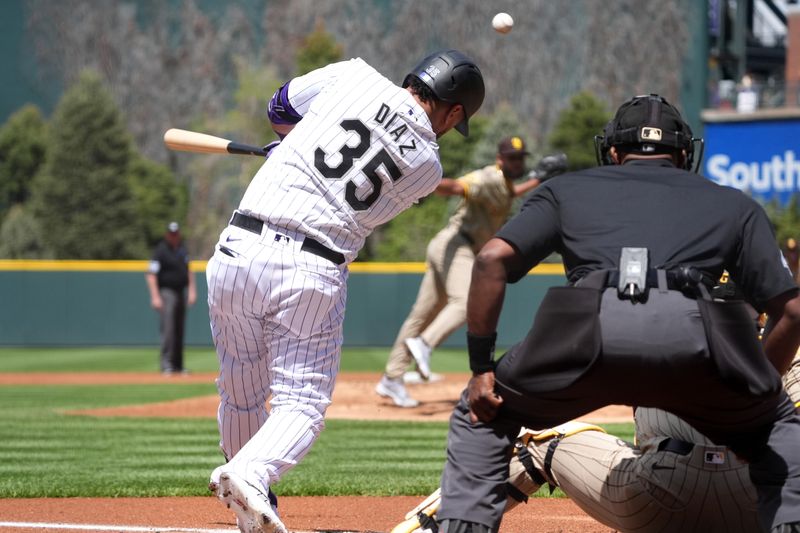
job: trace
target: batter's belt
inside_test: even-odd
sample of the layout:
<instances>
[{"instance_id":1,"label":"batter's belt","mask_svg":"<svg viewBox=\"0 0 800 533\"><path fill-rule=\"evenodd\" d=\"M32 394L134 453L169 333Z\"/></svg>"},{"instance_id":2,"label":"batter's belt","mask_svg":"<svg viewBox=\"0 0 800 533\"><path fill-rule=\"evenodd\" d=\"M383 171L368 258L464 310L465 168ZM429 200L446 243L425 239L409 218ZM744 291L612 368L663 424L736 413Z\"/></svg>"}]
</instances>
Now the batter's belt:
<instances>
[{"instance_id":1,"label":"batter's belt","mask_svg":"<svg viewBox=\"0 0 800 533\"><path fill-rule=\"evenodd\" d=\"M332 250L314 239L306 236L303 240L301 250L308 252L328 260L337 265L341 265L345 263L345 256L338 251ZM237 211L235 211L229 223L232 225L260 235L264 226L264 221Z\"/></svg>"}]
</instances>

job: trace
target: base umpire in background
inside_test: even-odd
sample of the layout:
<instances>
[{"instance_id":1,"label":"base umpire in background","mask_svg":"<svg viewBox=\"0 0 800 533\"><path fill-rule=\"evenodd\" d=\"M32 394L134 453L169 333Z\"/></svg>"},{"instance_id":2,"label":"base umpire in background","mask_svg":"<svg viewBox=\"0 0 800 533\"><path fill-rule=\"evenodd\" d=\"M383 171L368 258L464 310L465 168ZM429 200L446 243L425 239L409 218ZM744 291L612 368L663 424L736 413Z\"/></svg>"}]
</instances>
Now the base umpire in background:
<instances>
[{"instance_id":1,"label":"base umpire in background","mask_svg":"<svg viewBox=\"0 0 800 533\"><path fill-rule=\"evenodd\" d=\"M161 342L160 355L160 369L163 374L185 373L183 352L186 312L187 305L192 306L196 300L196 290L194 278L189 269L189 256L181 238L179 224L173 221L169 223L164 238L155 246L146 277L152 307L159 313Z\"/></svg>"},{"instance_id":2,"label":"base umpire in background","mask_svg":"<svg viewBox=\"0 0 800 533\"><path fill-rule=\"evenodd\" d=\"M726 445L750 464L750 477L757 490L760 523L764 531L799 531L800 519L800 418L781 385L780 374L786 371L800 343L800 294L775 241L771 224L761 206L739 191L719 186L691 172L697 142L677 110L656 94L632 98L620 107L598 141L598 157L603 166L557 177L539 186L517 215L477 255L468 300L468 349L473 376L451 418L439 520L442 532L497 531L505 505L509 456L521 427L548 428L612 403L661 408L678 415L719 445ZM550 288L538 310L530 332L495 364L493 358L496 330L506 288L553 251L561 253L570 286ZM762 346L744 301L715 302L708 290L726 269L752 306L771 317Z\"/></svg>"}]
</instances>

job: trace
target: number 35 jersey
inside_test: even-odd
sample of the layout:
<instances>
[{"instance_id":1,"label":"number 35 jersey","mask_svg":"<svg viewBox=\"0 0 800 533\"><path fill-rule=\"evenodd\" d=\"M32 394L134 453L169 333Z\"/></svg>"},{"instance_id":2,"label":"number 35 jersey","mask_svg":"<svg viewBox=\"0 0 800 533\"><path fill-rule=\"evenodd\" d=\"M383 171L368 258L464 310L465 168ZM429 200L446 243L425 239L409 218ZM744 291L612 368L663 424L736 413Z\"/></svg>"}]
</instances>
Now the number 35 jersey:
<instances>
[{"instance_id":1,"label":"number 35 jersey","mask_svg":"<svg viewBox=\"0 0 800 533\"><path fill-rule=\"evenodd\" d=\"M360 58L332 64L292 80L288 87L288 97L293 108L302 118L274 151L252 180L240 203L239 210L279 228L300 232L343 254L350 263L375 227L388 221L436 188L442 176L437 143L428 116L408 91L395 85Z\"/></svg>"}]
</instances>

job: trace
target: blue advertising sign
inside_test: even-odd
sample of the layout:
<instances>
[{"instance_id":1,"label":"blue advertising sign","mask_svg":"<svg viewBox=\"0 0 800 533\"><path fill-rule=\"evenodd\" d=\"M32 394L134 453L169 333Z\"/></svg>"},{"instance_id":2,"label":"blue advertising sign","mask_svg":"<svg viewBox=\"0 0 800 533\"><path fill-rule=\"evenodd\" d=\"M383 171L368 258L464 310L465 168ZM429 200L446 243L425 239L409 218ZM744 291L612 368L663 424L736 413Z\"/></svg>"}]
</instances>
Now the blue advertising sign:
<instances>
[{"instance_id":1,"label":"blue advertising sign","mask_svg":"<svg viewBox=\"0 0 800 533\"><path fill-rule=\"evenodd\" d=\"M776 200L783 206L787 205L792 197L800 191L800 119L729 122L708 122L703 126L706 145L703 165L704 175L719 184L743 190L755 198L767 202Z\"/></svg>"}]
</instances>

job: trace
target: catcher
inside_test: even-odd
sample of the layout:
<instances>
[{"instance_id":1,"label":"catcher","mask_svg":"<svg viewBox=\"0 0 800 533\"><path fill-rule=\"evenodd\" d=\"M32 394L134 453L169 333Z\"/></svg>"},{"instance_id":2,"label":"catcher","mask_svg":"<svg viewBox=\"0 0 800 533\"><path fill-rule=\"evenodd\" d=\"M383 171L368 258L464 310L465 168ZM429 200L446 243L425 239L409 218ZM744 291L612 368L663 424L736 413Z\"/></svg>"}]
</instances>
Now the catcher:
<instances>
[{"instance_id":1,"label":"catcher","mask_svg":"<svg viewBox=\"0 0 800 533\"><path fill-rule=\"evenodd\" d=\"M579 422L572 422L542 431L522 430L509 465L507 512L522 503L542 486L559 487L585 512L598 521L620 532L644 532L659 531L748 532L761 531L756 508L757 492L750 479L748 464L725 447L716 445L686 422L671 413L653 408L637 408L635 412L636 446L608 434L600 427ZM391 533L438 532L435 517L440 502L438 489L406 516L405 520L393 529ZM785 388L796 407L800 408L800 349L783 380Z\"/></svg>"}]
</instances>

